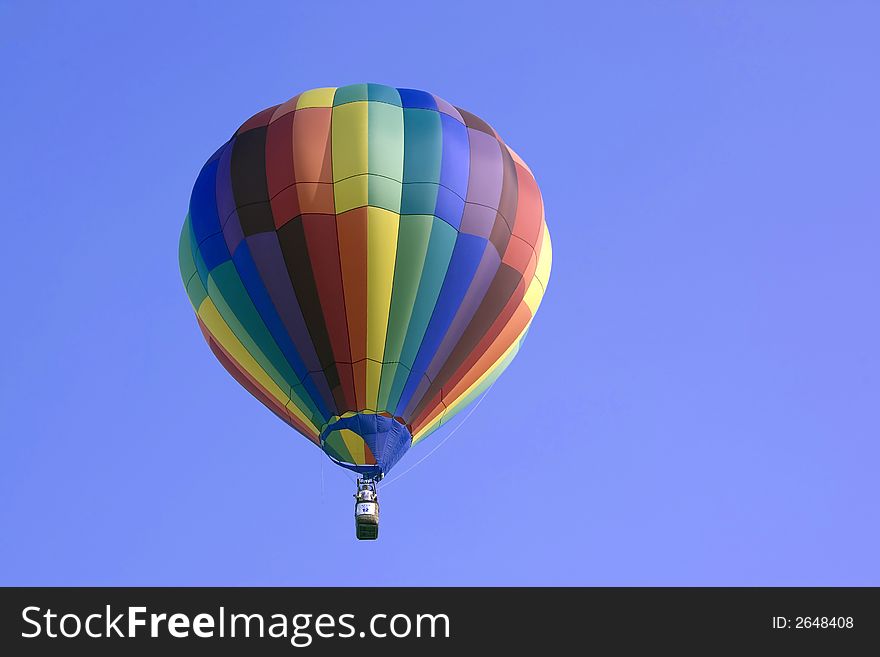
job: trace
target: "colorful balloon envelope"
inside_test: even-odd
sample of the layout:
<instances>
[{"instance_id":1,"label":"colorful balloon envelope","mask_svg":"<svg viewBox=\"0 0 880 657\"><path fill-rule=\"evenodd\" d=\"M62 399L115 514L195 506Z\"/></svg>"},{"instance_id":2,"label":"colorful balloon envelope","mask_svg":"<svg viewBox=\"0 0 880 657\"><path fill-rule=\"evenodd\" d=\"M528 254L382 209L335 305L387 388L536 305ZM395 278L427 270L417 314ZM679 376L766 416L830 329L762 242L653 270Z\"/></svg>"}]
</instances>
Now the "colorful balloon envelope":
<instances>
[{"instance_id":1,"label":"colorful balloon envelope","mask_svg":"<svg viewBox=\"0 0 880 657\"><path fill-rule=\"evenodd\" d=\"M342 87L313 89L254 115L207 161L195 182L179 248L181 274L205 338L220 364L251 394L340 465L375 479L387 473L410 447L450 420L494 382L518 351L548 284L552 252L540 192L530 169L485 121L425 91L367 84Z\"/></svg>"}]
</instances>

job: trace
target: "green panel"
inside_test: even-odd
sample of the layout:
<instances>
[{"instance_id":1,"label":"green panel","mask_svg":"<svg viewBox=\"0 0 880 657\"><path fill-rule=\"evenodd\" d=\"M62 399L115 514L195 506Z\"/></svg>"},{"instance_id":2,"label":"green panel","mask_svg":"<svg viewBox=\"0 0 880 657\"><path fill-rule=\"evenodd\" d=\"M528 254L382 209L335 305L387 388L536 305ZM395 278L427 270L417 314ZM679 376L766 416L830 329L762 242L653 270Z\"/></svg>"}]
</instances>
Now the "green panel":
<instances>
[{"instance_id":1,"label":"green panel","mask_svg":"<svg viewBox=\"0 0 880 657\"><path fill-rule=\"evenodd\" d=\"M191 221L188 213L181 232L179 243L179 262L180 272L185 286L190 279L196 272L196 268L192 253L192 244Z\"/></svg>"},{"instance_id":2,"label":"green panel","mask_svg":"<svg viewBox=\"0 0 880 657\"><path fill-rule=\"evenodd\" d=\"M335 458L340 461L348 463L354 463L354 458L350 453L339 431L331 431L328 435L324 442L324 449Z\"/></svg>"},{"instance_id":3,"label":"green panel","mask_svg":"<svg viewBox=\"0 0 880 657\"><path fill-rule=\"evenodd\" d=\"M403 111L401 108L382 103L369 103L368 108L368 163L369 173L374 174L402 182L403 178L404 137Z\"/></svg>"},{"instance_id":4,"label":"green panel","mask_svg":"<svg viewBox=\"0 0 880 657\"><path fill-rule=\"evenodd\" d=\"M291 403L299 409L305 416L310 418L315 426L318 430L326 422L328 418L322 414L314 403L311 396L303 384L297 384L292 387Z\"/></svg>"},{"instance_id":5,"label":"green panel","mask_svg":"<svg viewBox=\"0 0 880 657\"><path fill-rule=\"evenodd\" d=\"M208 293L221 316L232 332L277 385L286 392L295 384L300 382L295 373L291 371L292 377L289 381L280 371L287 363L250 300L232 261L228 260L221 265L214 268L208 278ZM274 359L267 355L273 352Z\"/></svg>"},{"instance_id":6,"label":"green panel","mask_svg":"<svg viewBox=\"0 0 880 657\"><path fill-rule=\"evenodd\" d=\"M434 183L404 183L401 202L401 214L410 215L433 215L435 211L437 198L439 189L439 185Z\"/></svg>"},{"instance_id":7,"label":"green panel","mask_svg":"<svg viewBox=\"0 0 880 657\"><path fill-rule=\"evenodd\" d=\"M368 84L355 84L338 88L335 93L334 98L333 105L337 106L353 102L368 100Z\"/></svg>"},{"instance_id":8,"label":"green panel","mask_svg":"<svg viewBox=\"0 0 880 657\"><path fill-rule=\"evenodd\" d=\"M207 294L205 287L198 274L195 256L201 257L198 251L193 248L193 237L190 219L187 215L180 238L179 247L179 262L181 274L187 294L195 310L199 308Z\"/></svg>"},{"instance_id":9,"label":"green panel","mask_svg":"<svg viewBox=\"0 0 880 657\"><path fill-rule=\"evenodd\" d=\"M435 217L432 222L431 234L417 294L399 361L406 367L398 367L388 400L388 407L396 408L408 375L417 354L438 298L454 248L458 232L447 223Z\"/></svg>"},{"instance_id":10,"label":"green panel","mask_svg":"<svg viewBox=\"0 0 880 657\"><path fill-rule=\"evenodd\" d=\"M418 291L426 257L434 216L402 216L400 220L395 271L383 361L387 363L394 363L399 360ZM378 400L379 410L388 410L387 401L397 369L396 364L385 364L382 368Z\"/></svg>"},{"instance_id":11,"label":"green panel","mask_svg":"<svg viewBox=\"0 0 880 657\"><path fill-rule=\"evenodd\" d=\"M402 105L399 93L396 88L383 85L371 83L367 85L368 89L368 99L371 101L386 103L400 107Z\"/></svg>"},{"instance_id":12,"label":"green panel","mask_svg":"<svg viewBox=\"0 0 880 657\"><path fill-rule=\"evenodd\" d=\"M368 204L374 207L383 208L395 213L399 214L401 210L400 204L401 198L401 190L402 186L399 181L375 175L368 175Z\"/></svg>"},{"instance_id":13,"label":"green panel","mask_svg":"<svg viewBox=\"0 0 880 657\"><path fill-rule=\"evenodd\" d=\"M187 294L196 312L208 294L204 285L198 275L194 273L187 284L186 289Z\"/></svg>"},{"instance_id":14,"label":"green panel","mask_svg":"<svg viewBox=\"0 0 880 657\"><path fill-rule=\"evenodd\" d=\"M260 365L282 390L289 394L294 404L306 413L318 427L323 423L323 418L309 396L303 400L292 387L297 386L302 383L292 369L259 315L243 285L232 261L226 261L211 271L209 278L208 291L218 310L235 335Z\"/></svg>"},{"instance_id":15,"label":"green panel","mask_svg":"<svg viewBox=\"0 0 880 657\"><path fill-rule=\"evenodd\" d=\"M196 243L193 229L191 223L190 226L189 235L192 255L198 276L201 281L203 286L207 287L208 277L208 269L201 252Z\"/></svg>"},{"instance_id":16,"label":"green panel","mask_svg":"<svg viewBox=\"0 0 880 657\"><path fill-rule=\"evenodd\" d=\"M441 169L442 147L442 125L439 113L433 110L417 109L404 109L405 142L405 175L404 182L439 182Z\"/></svg>"}]
</instances>

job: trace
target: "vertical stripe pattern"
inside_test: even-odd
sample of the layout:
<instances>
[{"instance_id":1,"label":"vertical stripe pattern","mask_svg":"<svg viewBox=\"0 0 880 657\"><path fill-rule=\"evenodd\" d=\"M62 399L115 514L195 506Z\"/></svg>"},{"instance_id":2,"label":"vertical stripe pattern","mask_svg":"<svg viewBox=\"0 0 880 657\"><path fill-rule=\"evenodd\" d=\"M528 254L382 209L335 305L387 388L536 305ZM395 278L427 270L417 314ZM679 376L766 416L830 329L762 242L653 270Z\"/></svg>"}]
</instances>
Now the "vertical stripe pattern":
<instances>
[{"instance_id":1,"label":"vertical stripe pattern","mask_svg":"<svg viewBox=\"0 0 880 657\"><path fill-rule=\"evenodd\" d=\"M216 358L244 388L288 424L324 450L338 464L369 476L385 475L410 446L440 427L493 383L518 352L546 288L551 266L551 248L540 192L531 171L485 121L427 92L372 84L310 90L253 116L207 161L196 180L179 244L180 271L202 332Z\"/></svg>"}]
</instances>

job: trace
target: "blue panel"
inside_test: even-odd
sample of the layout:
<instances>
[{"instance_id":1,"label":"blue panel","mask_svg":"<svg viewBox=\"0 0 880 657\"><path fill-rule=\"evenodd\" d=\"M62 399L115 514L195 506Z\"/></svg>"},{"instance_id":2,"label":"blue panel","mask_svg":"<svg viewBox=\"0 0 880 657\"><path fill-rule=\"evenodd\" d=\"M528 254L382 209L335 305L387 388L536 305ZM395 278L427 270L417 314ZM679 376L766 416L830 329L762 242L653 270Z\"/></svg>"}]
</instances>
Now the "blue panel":
<instances>
[{"instance_id":1,"label":"blue panel","mask_svg":"<svg viewBox=\"0 0 880 657\"><path fill-rule=\"evenodd\" d=\"M232 259L240 278L258 313L287 361L302 383L312 402L317 408L324 421L332 415L328 410L321 395L317 391L311 378L307 376L308 371L293 343L263 283L246 241L241 241Z\"/></svg>"},{"instance_id":2,"label":"blue panel","mask_svg":"<svg viewBox=\"0 0 880 657\"><path fill-rule=\"evenodd\" d=\"M229 260L230 256L224 235L220 232L209 237L202 242L198 248L208 272L212 270L221 264Z\"/></svg>"},{"instance_id":3,"label":"blue panel","mask_svg":"<svg viewBox=\"0 0 880 657\"><path fill-rule=\"evenodd\" d=\"M457 230L460 228L465 206L465 200L457 195L448 188L443 186L439 186L436 204L436 208L434 214Z\"/></svg>"},{"instance_id":4,"label":"blue panel","mask_svg":"<svg viewBox=\"0 0 880 657\"><path fill-rule=\"evenodd\" d=\"M474 277L488 242L485 238L459 232L440 294L413 366L395 410L395 415L402 415L448 330Z\"/></svg>"},{"instance_id":5,"label":"blue panel","mask_svg":"<svg viewBox=\"0 0 880 657\"><path fill-rule=\"evenodd\" d=\"M440 183L451 190L464 200L467 196L470 161L470 151L468 131L466 127L455 119L445 114L440 113L443 133L443 150Z\"/></svg>"},{"instance_id":6,"label":"blue panel","mask_svg":"<svg viewBox=\"0 0 880 657\"><path fill-rule=\"evenodd\" d=\"M204 265L208 272L231 258L223 236L218 212L216 194L216 180L219 164L219 158L217 152L213 158L206 164L200 172L193 189L190 202L190 214L194 240L200 254L204 261Z\"/></svg>"},{"instance_id":7,"label":"blue panel","mask_svg":"<svg viewBox=\"0 0 880 657\"><path fill-rule=\"evenodd\" d=\"M371 450L377 462L376 465L359 465L333 460L341 466L367 476L372 477L387 474L411 446L412 437L407 427L394 419L379 415L365 413L346 418L342 418L326 427L322 432L321 437L322 443L330 432L340 429L348 429L358 434Z\"/></svg>"},{"instance_id":8,"label":"blue panel","mask_svg":"<svg viewBox=\"0 0 880 657\"><path fill-rule=\"evenodd\" d=\"M199 244L212 235L218 233L221 229L216 200L216 179L219 162L215 159L206 164L200 172L193 189L190 201L190 215L196 244Z\"/></svg>"},{"instance_id":9,"label":"blue panel","mask_svg":"<svg viewBox=\"0 0 880 657\"><path fill-rule=\"evenodd\" d=\"M374 434L376 430L375 415L365 414L359 414L350 419L354 420L353 430L366 440L370 434ZM378 456L374 451L374 456L376 456L378 462Z\"/></svg>"},{"instance_id":10,"label":"blue panel","mask_svg":"<svg viewBox=\"0 0 880 657\"><path fill-rule=\"evenodd\" d=\"M438 110L434 97L430 94L420 90L402 88L398 89L403 108L412 108Z\"/></svg>"}]
</instances>

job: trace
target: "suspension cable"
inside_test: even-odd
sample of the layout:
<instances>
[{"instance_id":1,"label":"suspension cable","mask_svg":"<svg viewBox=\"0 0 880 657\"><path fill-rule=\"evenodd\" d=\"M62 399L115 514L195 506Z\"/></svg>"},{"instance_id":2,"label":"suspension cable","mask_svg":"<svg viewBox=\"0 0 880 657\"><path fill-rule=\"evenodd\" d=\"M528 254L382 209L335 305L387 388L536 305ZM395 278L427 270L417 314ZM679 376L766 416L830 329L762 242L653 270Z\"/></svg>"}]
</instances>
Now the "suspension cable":
<instances>
[{"instance_id":1,"label":"suspension cable","mask_svg":"<svg viewBox=\"0 0 880 657\"><path fill-rule=\"evenodd\" d=\"M462 426L470 417L480 405L494 385L495 381L485 390L480 398L471 408L458 425L451 430L443 440L439 443L428 453L404 471L386 483L381 486L383 490L388 486L397 481L423 462L447 442Z\"/></svg>"}]
</instances>

